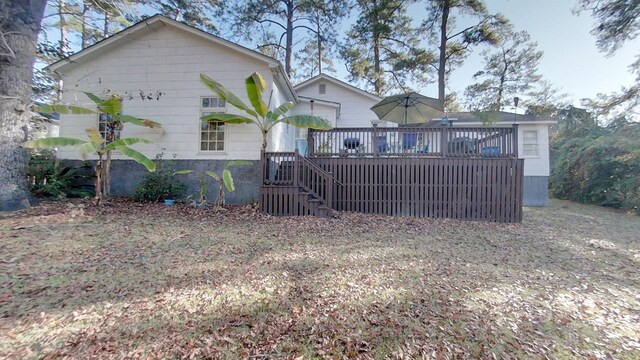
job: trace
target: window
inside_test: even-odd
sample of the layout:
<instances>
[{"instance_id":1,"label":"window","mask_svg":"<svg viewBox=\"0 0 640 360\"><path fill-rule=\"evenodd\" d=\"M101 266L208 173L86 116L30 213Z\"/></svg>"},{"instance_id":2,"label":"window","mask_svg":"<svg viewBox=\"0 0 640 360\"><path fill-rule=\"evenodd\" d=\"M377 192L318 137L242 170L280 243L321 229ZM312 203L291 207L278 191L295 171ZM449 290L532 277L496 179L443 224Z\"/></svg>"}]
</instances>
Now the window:
<instances>
[{"instance_id":1,"label":"window","mask_svg":"<svg viewBox=\"0 0 640 360\"><path fill-rule=\"evenodd\" d=\"M114 124L112 115L104 113L100 113L98 116L98 130L102 138L106 141L112 141L120 139L120 135L122 127L122 124ZM113 139L109 139L109 136L113 130L114 134Z\"/></svg>"},{"instance_id":2,"label":"window","mask_svg":"<svg viewBox=\"0 0 640 360\"><path fill-rule=\"evenodd\" d=\"M200 121L200 151L224 151L225 131L225 124L222 122L208 122ZM202 97L200 107L200 116L206 116L215 113L222 113L226 112L226 104L225 100L213 97Z\"/></svg>"},{"instance_id":3,"label":"window","mask_svg":"<svg viewBox=\"0 0 640 360\"><path fill-rule=\"evenodd\" d=\"M326 94L326 84L319 84L319 94Z\"/></svg>"},{"instance_id":4,"label":"window","mask_svg":"<svg viewBox=\"0 0 640 360\"><path fill-rule=\"evenodd\" d=\"M523 143L522 147L524 156L538 156L538 130L523 130Z\"/></svg>"}]
</instances>

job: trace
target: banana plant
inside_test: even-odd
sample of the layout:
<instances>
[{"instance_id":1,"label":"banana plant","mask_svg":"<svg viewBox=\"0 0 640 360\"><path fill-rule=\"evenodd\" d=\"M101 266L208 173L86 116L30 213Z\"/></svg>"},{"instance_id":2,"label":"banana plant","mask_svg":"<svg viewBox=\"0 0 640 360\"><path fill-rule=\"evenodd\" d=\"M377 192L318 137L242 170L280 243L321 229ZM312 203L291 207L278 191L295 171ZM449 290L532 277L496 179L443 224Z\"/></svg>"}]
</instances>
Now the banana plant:
<instances>
[{"instance_id":1,"label":"banana plant","mask_svg":"<svg viewBox=\"0 0 640 360\"><path fill-rule=\"evenodd\" d=\"M256 72L246 78L245 82L246 92L251 104L251 108L246 104L237 96L221 84L204 74L200 74L200 78L203 84L216 93L219 97L238 109L245 112L248 116L224 113L217 113L201 117L201 121L230 123L235 124L255 124L261 131L263 138L261 150L266 150L268 134L271 129L279 123L287 123L297 127L324 130L332 129L331 123L320 117L307 115L285 116L286 113L294 107L294 102L286 102L273 110L268 110L270 106L263 99L263 93L267 88L265 80L259 73Z\"/></svg>"},{"instance_id":2,"label":"banana plant","mask_svg":"<svg viewBox=\"0 0 640 360\"><path fill-rule=\"evenodd\" d=\"M117 94L113 94L105 100L94 94L89 92L83 92L88 98L96 104L97 111L90 109L78 106L64 104L44 105L35 107L34 111L45 113L72 114L75 115L102 113L110 115L105 122L105 130L106 138L101 140L106 144L110 144L117 141L116 134L120 132L127 123L151 128L162 127L157 122L128 115L122 114L122 100L121 96ZM100 163L102 173L99 176L102 182L100 188L102 193L107 196L110 194L110 189L111 179L110 175L111 161L111 154L118 146L113 147L105 147L104 160L104 164ZM124 154L129 156L119 148L118 149ZM141 140L145 139L135 138Z\"/></svg>"},{"instance_id":3,"label":"banana plant","mask_svg":"<svg viewBox=\"0 0 640 360\"><path fill-rule=\"evenodd\" d=\"M81 139L64 137L58 137L46 138L28 141L24 146L28 148L38 148L51 147L72 146L80 148L83 155L90 153L95 153L98 157L98 161L95 169L96 175L96 186L95 197L96 205L100 203L103 194L102 181L104 162L105 155L114 150L118 150L124 155L141 164L149 171L154 172L157 165L143 154L128 146L138 143L150 143L149 140L141 138L125 138L106 143L96 128L90 128L86 130L89 141Z\"/></svg>"},{"instance_id":4,"label":"banana plant","mask_svg":"<svg viewBox=\"0 0 640 360\"><path fill-rule=\"evenodd\" d=\"M215 204L216 207L224 207L225 203L225 189L230 192L235 191L235 184L230 169L231 167L240 166L252 165L252 161L240 160L234 160L226 163L225 167L223 168L221 176L215 172L210 170L207 170L200 174L200 198L198 202L195 202L196 205L203 206L206 202L206 190L205 175L206 175L219 182L219 191L217 200ZM193 173L193 170L181 170L174 173L175 174L186 174Z\"/></svg>"}]
</instances>

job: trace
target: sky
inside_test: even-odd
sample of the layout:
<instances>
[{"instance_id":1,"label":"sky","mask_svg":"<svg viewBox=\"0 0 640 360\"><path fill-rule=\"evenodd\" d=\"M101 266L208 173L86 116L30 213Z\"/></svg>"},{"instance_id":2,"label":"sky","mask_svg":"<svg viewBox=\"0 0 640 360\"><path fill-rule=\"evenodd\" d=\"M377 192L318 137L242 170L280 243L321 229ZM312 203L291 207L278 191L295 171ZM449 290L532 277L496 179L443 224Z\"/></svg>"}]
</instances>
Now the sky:
<instances>
[{"instance_id":1,"label":"sky","mask_svg":"<svg viewBox=\"0 0 640 360\"><path fill-rule=\"evenodd\" d=\"M594 97L598 93L609 93L619 90L621 86L631 86L634 82L635 76L631 74L628 67L635 61L635 57L640 54L640 39L627 43L610 58L596 48L596 38L589 33L595 23L590 13L584 12L577 16L572 13L577 1L573 0L495 0L487 2L488 10L493 13L500 12L512 21L516 30L527 30L533 40L538 42L538 49L545 51L538 70L545 78L568 94L574 105L579 105L582 98ZM450 83L451 89L460 90L473 82L472 75L483 67L479 51L475 51L462 68L455 71ZM424 89L426 95L437 95L437 89L434 84L433 88Z\"/></svg>"}]
</instances>

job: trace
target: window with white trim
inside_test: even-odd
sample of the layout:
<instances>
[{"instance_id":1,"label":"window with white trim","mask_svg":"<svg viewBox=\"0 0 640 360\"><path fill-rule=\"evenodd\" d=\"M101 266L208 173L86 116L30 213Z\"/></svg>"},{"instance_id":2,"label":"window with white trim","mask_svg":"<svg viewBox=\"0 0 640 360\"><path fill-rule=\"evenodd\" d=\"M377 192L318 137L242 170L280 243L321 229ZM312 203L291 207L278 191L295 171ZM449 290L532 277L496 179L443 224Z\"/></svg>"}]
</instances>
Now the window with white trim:
<instances>
[{"instance_id":1,"label":"window with white trim","mask_svg":"<svg viewBox=\"0 0 640 360\"><path fill-rule=\"evenodd\" d=\"M121 125L115 124L113 123L113 119L112 115L104 113L98 113L98 130L102 138L107 142L109 135L113 131L115 135L111 141L119 140L121 131Z\"/></svg>"},{"instance_id":2,"label":"window with white trim","mask_svg":"<svg viewBox=\"0 0 640 360\"><path fill-rule=\"evenodd\" d=\"M326 94L326 84L319 84L319 94Z\"/></svg>"},{"instance_id":3,"label":"window with white trim","mask_svg":"<svg viewBox=\"0 0 640 360\"><path fill-rule=\"evenodd\" d=\"M534 157L539 155L538 150L539 145L538 142L538 130L523 130L523 140L522 147L524 156L530 156Z\"/></svg>"},{"instance_id":4,"label":"window with white trim","mask_svg":"<svg viewBox=\"0 0 640 360\"><path fill-rule=\"evenodd\" d=\"M225 129L226 127L224 122L212 122L200 121L200 151L225 151ZM200 100L200 117L209 115L215 113L226 113L226 101L222 99L214 97L202 97Z\"/></svg>"}]
</instances>

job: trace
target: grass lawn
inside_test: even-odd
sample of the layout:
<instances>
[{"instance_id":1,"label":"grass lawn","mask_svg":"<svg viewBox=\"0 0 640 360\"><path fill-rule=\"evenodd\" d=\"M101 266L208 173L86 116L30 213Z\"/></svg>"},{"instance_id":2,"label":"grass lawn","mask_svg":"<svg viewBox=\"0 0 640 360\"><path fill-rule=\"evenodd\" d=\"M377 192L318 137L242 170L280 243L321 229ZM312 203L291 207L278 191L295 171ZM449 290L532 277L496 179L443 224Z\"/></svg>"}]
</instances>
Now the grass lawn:
<instances>
[{"instance_id":1,"label":"grass lawn","mask_svg":"<svg viewBox=\"0 0 640 360\"><path fill-rule=\"evenodd\" d=\"M15 358L254 358L516 358L640 358L640 217L595 207L555 201L549 208L526 209L524 223L512 225L345 214L336 219L266 217L244 206L220 214L177 206L140 205L120 200L98 210L80 203L43 205L23 212L0 215L0 357Z\"/></svg>"}]
</instances>

